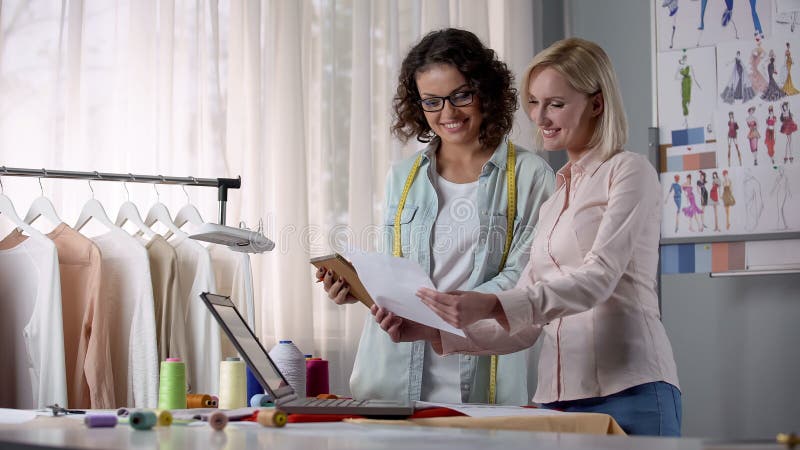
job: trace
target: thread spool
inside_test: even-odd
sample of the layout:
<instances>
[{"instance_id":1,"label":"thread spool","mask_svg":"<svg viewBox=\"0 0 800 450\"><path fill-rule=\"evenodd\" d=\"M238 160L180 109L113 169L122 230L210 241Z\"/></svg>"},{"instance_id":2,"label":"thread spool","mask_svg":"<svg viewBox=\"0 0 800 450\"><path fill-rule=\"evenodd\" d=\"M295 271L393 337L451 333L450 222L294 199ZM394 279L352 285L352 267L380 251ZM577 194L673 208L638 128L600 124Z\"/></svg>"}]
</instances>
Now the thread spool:
<instances>
[{"instance_id":1,"label":"thread spool","mask_svg":"<svg viewBox=\"0 0 800 450\"><path fill-rule=\"evenodd\" d=\"M118 422L117 416L109 414L89 414L84 417L84 422L86 426L90 428L94 428L115 427Z\"/></svg>"},{"instance_id":2,"label":"thread spool","mask_svg":"<svg viewBox=\"0 0 800 450\"><path fill-rule=\"evenodd\" d=\"M310 358L305 361L306 367L306 396L313 397L322 394L329 393L329 378L328 361L320 358Z\"/></svg>"},{"instance_id":3,"label":"thread spool","mask_svg":"<svg viewBox=\"0 0 800 450\"><path fill-rule=\"evenodd\" d=\"M247 406L247 398L246 375L245 364L239 357L228 357L225 361L221 361L220 365L219 408L224 409L232 409L243 408Z\"/></svg>"},{"instance_id":4,"label":"thread spool","mask_svg":"<svg viewBox=\"0 0 800 450\"><path fill-rule=\"evenodd\" d=\"M172 425L173 421L173 417L170 411L166 410L158 409L154 411L156 418L156 426L163 427L168 427Z\"/></svg>"},{"instance_id":5,"label":"thread spool","mask_svg":"<svg viewBox=\"0 0 800 450\"><path fill-rule=\"evenodd\" d=\"M148 430L153 428L157 423L157 418L156 414L152 411L132 411L129 416L129 423L134 429L139 430Z\"/></svg>"},{"instance_id":6,"label":"thread spool","mask_svg":"<svg viewBox=\"0 0 800 450\"><path fill-rule=\"evenodd\" d=\"M217 402L212 396L205 394L186 394L186 400L187 408L191 409L198 408L213 408L217 407Z\"/></svg>"},{"instance_id":7,"label":"thread spool","mask_svg":"<svg viewBox=\"0 0 800 450\"><path fill-rule=\"evenodd\" d=\"M212 395L211 398L211 407L218 407L219 403L219 397L214 395Z\"/></svg>"},{"instance_id":8,"label":"thread spool","mask_svg":"<svg viewBox=\"0 0 800 450\"><path fill-rule=\"evenodd\" d=\"M245 398L250 399L255 395L264 393L264 390L252 371L249 366L245 368L246 370L247 394Z\"/></svg>"},{"instance_id":9,"label":"thread spool","mask_svg":"<svg viewBox=\"0 0 800 450\"><path fill-rule=\"evenodd\" d=\"M306 395L306 367L304 354L293 344L291 340L282 340L269 352L269 356L278 367L299 398L304 398Z\"/></svg>"},{"instance_id":10,"label":"thread spool","mask_svg":"<svg viewBox=\"0 0 800 450\"><path fill-rule=\"evenodd\" d=\"M269 396L265 394L254 394L250 399L250 406L256 408L261 407L271 406L272 402Z\"/></svg>"},{"instance_id":11,"label":"thread spool","mask_svg":"<svg viewBox=\"0 0 800 450\"><path fill-rule=\"evenodd\" d=\"M213 429L218 430L223 430L226 426L229 420L227 416L223 412L219 411L216 411L209 415L207 420L209 424Z\"/></svg>"},{"instance_id":12,"label":"thread spool","mask_svg":"<svg viewBox=\"0 0 800 450\"><path fill-rule=\"evenodd\" d=\"M288 420L287 415L285 412L275 409L270 410L268 409L263 409L258 411L257 418L257 422L261 425L265 427L275 427L279 428L285 426Z\"/></svg>"},{"instance_id":13,"label":"thread spool","mask_svg":"<svg viewBox=\"0 0 800 450\"><path fill-rule=\"evenodd\" d=\"M187 409L186 388L186 370L185 363L179 358L168 358L161 363L160 370L158 409Z\"/></svg>"}]
</instances>

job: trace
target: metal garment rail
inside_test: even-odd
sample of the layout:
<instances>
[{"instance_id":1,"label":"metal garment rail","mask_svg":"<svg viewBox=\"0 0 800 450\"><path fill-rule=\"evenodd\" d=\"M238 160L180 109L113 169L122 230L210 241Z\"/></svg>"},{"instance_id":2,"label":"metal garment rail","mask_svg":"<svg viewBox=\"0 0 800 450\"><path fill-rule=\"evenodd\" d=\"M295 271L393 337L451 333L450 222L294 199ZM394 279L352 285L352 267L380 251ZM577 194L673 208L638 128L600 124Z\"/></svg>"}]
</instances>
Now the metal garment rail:
<instances>
[{"instance_id":1,"label":"metal garment rail","mask_svg":"<svg viewBox=\"0 0 800 450\"><path fill-rule=\"evenodd\" d=\"M15 168L3 166L0 169L0 176L17 176L37 178L52 178L97 181L134 182L138 183L184 185L208 187L216 187L218 191L219 213L218 220L221 225L225 224L228 189L239 189L241 185L241 177L235 178L210 178L180 177L157 175L149 175L94 172L68 171L43 169Z\"/></svg>"}]
</instances>

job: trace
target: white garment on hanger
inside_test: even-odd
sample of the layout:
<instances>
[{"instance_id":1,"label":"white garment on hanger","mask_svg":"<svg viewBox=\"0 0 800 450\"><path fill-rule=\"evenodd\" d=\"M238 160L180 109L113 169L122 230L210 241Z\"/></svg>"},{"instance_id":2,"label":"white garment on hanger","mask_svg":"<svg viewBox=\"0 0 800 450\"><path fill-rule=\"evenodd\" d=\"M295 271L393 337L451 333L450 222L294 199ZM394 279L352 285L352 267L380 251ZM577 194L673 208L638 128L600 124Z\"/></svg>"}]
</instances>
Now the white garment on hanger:
<instances>
[{"instance_id":1,"label":"white garment on hanger","mask_svg":"<svg viewBox=\"0 0 800 450\"><path fill-rule=\"evenodd\" d=\"M0 340L0 359L3 363L0 372L0 406L8 408L30 409L41 408L54 403L67 405L67 393L60 280L56 246L48 239L37 236L31 236L23 242L11 248L0 250Z\"/></svg>"},{"instance_id":2,"label":"white garment on hanger","mask_svg":"<svg viewBox=\"0 0 800 450\"><path fill-rule=\"evenodd\" d=\"M110 308L109 324L115 392L117 407L127 406L141 408L156 408L158 396L158 357L154 305L149 262L146 249L138 240L120 229L113 229L108 233L92 238L101 250L102 258L101 300L113 303Z\"/></svg>"},{"instance_id":3,"label":"white garment on hanger","mask_svg":"<svg viewBox=\"0 0 800 450\"><path fill-rule=\"evenodd\" d=\"M177 236L169 243L174 246L178 259L178 270L180 293L179 298L184 304L187 321L187 352L190 358L186 365L189 377L194 383L190 388L190 392L195 393L214 394L218 393L219 379L219 364L222 358L219 326L199 297L202 292L217 292L210 252L198 242L183 236Z\"/></svg>"},{"instance_id":4,"label":"white garment on hanger","mask_svg":"<svg viewBox=\"0 0 800 450\"><path fill-rule=\"evenodd\" d=\"M207 247L211 256L217 290L216 293L230 297L249 326L254 329L254 304L252 274L249 255L245 253L234 252L225 246L212 244ZM223 333L222 338L222 357L237 356L237 351Z\"/></svg>"}]
</instances>

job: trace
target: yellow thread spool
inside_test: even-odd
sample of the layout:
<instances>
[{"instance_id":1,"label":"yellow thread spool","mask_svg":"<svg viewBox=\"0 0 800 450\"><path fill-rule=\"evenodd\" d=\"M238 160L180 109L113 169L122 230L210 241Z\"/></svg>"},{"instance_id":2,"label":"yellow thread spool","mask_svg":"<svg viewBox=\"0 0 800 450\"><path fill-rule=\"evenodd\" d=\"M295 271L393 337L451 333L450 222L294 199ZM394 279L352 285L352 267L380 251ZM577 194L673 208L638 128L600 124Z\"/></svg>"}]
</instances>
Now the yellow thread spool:
<instances>
[{"instance_id":1,"label":"yellow thread spool","mask_svg":"<svg viewBox=\"0 0 800 450\"><path fill-rule=\"evenodd\" d=\"M257 422L261 425L265 427L276 427L280 428L286 425L288 418L286 413L282 411L275 409L262 409L258 411L257 418Z\"/></svg>"},{"instance_id":2,"label":"yellow thread spool","mask_svg":"<svg viewBox=\"0 0 800 450\"><path fill-rule=\"evenodd\" d=\"M170 411L165 410L161 409L155 409L154 412L156 416L156 426L163 427L168 427L172 425L173 421L173 417Z\"/></svg>"},{"instance_id":3,"label":"yellow thread spool","mask_svg":"<svg viewBox=\"0 0 800 450\"><path fill-rule=\"evenodd\" d=\"M232 409L243 408L247 406L246 371L244 362L240 358L230 357L225 360L220 362L219 409Z\"/></svg>"}]
</instances>

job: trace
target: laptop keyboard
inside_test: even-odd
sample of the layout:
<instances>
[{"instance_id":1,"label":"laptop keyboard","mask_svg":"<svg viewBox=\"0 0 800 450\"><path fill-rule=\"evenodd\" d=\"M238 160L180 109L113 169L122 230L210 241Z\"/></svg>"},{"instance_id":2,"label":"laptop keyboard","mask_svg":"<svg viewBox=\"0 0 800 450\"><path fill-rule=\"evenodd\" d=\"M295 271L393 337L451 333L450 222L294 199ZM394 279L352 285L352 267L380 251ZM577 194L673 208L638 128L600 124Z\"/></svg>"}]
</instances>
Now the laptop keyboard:
<instances>
[{"instance_id":1,"label":"laptop keyboard","mask_svg":"<svg viewBox=\"0 0 800 450\"><path fill-rule=\"evenodd\" d=\"M303 406L326 407L349 407L362 406L367 402L366 400L342 399L328 399L306 398L307 399L294 401L292 406Z\"/></svg>"}]
</instances>

